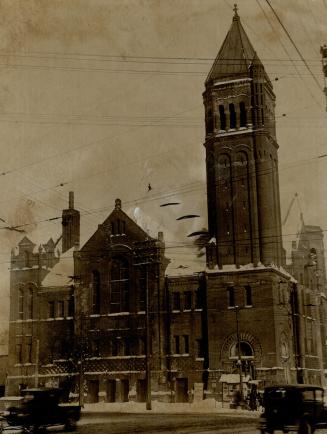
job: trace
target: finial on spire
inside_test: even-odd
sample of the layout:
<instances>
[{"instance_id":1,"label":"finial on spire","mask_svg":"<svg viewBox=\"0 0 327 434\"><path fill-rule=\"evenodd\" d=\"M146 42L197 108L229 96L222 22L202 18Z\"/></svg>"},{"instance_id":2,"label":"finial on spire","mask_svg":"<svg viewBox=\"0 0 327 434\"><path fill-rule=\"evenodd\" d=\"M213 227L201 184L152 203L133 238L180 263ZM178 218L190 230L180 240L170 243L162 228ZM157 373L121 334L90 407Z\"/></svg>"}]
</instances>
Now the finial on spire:
<instances>
[{"instance_id":1,"label":"finial on spire","mask_svg":"<svg viewBox=\"0 0 327 434\"><path fill-rule=\"evenodd\" d=\"M118 197L115 201L115 208L116 210L120 210L122 205L121 202L121 201Z\"/></svg>"},{"instance_id":2,"label":"finial on spire","mask_svg":"<svg viewBox=\"0 0 327 434\"><path fill-rule=\"evenodd\" d=\"M236 2L234 5L233 12L234 10L234 15L233 19L236 20L239 18L238 12L238 8Z\"/></svg>"}]
</instances>

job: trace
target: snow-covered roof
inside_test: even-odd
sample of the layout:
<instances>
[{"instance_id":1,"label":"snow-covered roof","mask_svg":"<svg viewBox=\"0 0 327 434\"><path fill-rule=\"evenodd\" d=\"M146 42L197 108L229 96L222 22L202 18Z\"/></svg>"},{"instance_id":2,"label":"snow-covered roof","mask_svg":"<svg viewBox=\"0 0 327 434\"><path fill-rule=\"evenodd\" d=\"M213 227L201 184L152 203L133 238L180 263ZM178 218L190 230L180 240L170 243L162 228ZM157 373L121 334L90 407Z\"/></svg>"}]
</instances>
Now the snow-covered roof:
<instances>
[{"instance_id":1,"label":"snow-covered roof","mask_svg":"<svg viewBox=\"0 0 327 434\"><path fill-rule=\"evenodd\" d=\"M206 266L206 262L205 255L198 257L197 255L199 252L197 248L190 245L185 248L170 248L166 249L165 255L170 261L170 262L166 270L166 275L170 277L179 276L186 276L196 274L204 271Z\"/></svg>"},{"instance_id":2,"label":"snow-covered roof","mask_svg":"<svg viewBox=\"0 0 327 434\"><path fill-rule=\"evenodd\" d=\"M71 285L73 282L72 277L70 277L74 275L74 261L73 257L74 247L73 247L61 255L59 262L53 267L42 282L42 286L49 287L57 287Z\"/></svg>"},{"instance_id":3,"label":"snow-covered roof","mask_svg":"<svg viewBox=\"0 0 327 434\"><path fill-rule=\"evenodd\" d=\"M250 263L237 267L236 264L230 264L224 265L220 270L217 265L213 268L212 269L206 268L205 272L210 273L217 273L234 272L240 272L248 270L257 270L262 269L271 270L275 270L285 275L285 277L289 278L290 282L297 283L297 280L287 271L281 266L278 266L274 264L269 264L271 265L266 266L259 262L255 267L253 263Z\"/></svg>"}]
</instances>

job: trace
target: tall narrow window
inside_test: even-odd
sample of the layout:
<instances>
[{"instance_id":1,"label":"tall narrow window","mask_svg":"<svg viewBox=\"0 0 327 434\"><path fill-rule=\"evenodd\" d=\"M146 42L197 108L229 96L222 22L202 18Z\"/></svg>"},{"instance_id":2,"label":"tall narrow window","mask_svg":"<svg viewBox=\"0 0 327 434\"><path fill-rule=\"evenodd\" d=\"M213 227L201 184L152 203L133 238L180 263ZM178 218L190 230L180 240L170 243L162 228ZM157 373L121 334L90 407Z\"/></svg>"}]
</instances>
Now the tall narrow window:
<instances>
[{"instance_id":1,"label":"tall narrow window","mask_svg":"<svg viewBox=\"0 0 327 434\"><path fill-rule=\"evenodd\" d=\"M141 266L140 270L139 279L139 311L145 311L146 303L146 289L147 281L146 283L147 275L147 274L145 266Z\"/></svg>"},{"instance_id":2,"label":"tall narrow window","mask_svg":"<svg viewBox=\"0 0 327 434\"><path fill-rule=\"evenodd\" d=\"M174 336L174 354L180 354L180 337L178 336Z\"/></svg>"},{"instance_id":3,"label":"tall narrow window","mask_svg":"<svg viewBox=\"0 0 327 434\"><path fill-rule=\"evenodd\" d=\"M22 363L22 345L23 344L19 343L17 344L16 345L16 357L17 363Z\"/></svg>"},{"instance_id":4,"label":"tall narrow window","mask_svg":"<svg viewBox=\"0 0 327 434\"><path fill-rule=\"evenodd\" d=\"M139 340L139 353L140 355L144 355L146 353L145 348L146 350L146 341L145 337L140 337Z\"/></svg>"},{"instance_id":5,"label":"tall narrow window","mask_svg":"<svg viewBox=\"0 0 327 434\"><path fill-rule=\"evenodd\" d=\"M57 315L59 318L63 318L64 316L64 301L61 300L57 302Z\"/></svg>"},{"instance_id":6,"label":"tall narrow window","mask_svg":"<svg viewBox=\"0 0 327 434\"><path fill-rule=\"evenodd\" d=\"M184 310L191 310L192 308L192 293L191 291L187 291L185 292L184 293Z\"/></svg>"},{"instance_id":7,"label":"tall narrow window","mask_svg":"<svg viewBox=\"0 0 327 434\"><path fill-rule=\"evenodd\" d=\"M27 294L27 317L28 319L32 319L33 317L33 293L31 288L29 288Z\"/></svg>"},{"instance_id":8,"label":"tall narrow window","mask_svg":"<svg viewBox=\"0 0 327 434\"><path fill-rule=\"evenodd\" d=\"M111 355L113 356L117 356L118 354L118 343L116 338L113 338L111 341Z\"/></svg>"},{"instance_id":9,"label":"tall narrow window","mask_svg":"<svg viewBox=\"0 0 327 434\"><path fill-rule=\"evenodd\" d=\"M74 297L70 297L72 298L69 298L68 303L68 315L69 317L73 317L74 315Z\"/></svg>"},{"instance_id":10,"label":"tall narrow window","mask_svg":"<svg viewBox=\"0 0 327 434\"><path fill-rule=\"evenodd\" d=\"M30 252L26 251L24 251L24 255L25 267L30 267Z\"/></svg>"},{"instance_id":11,"label":"tall narrow window","mask_svg":"<svg viewBox=\"0 0 327 434\"><path fill-rule=\"evenodd\" d=\"M245 104L242 100L239 105L240 109L240 127L246 127L247 123L247 116Z\"/></svg>"},{"instance_id":12,"label":"tall narrow window","mask_svg":"<svg viewBox=\"0 0 327 434\"><path fill-rule=\"evenodd\" d=\"M198 288L195 292L195 308L198 309L202 309L203 307L203 296L200 288Z\"/></svg>"},{"instance_id":13,"label":"tall narrow window","mask_svg":"<svg viewBox=\"0 0 327 434\"><path fill-rule=\"evenodd\" d=\"M181 307L180 298L180 293L178 292L173 292L173 302L172 309L175 311L180 311Z\"/></svg>"},{"instance_id":14,"label":"tall narrow window","mask_svg":"<svg viewBox=\"0 0 327 434\"><path fill-rule=\"evenodd\" d=\"M252 306L252 290L251 286L247 285L245 287L245 305L248 306Z\"/></svg>"},{"instance_id":15,"label":"tall narrow window","mask_svg":"<svg viewBox=\"0 0 327 434\"><path fill-rule=\"evenodd\" d=\"M197 339L196 342L196 356L198 357L202 357L204 356L203 345L203 340L201 339Z\"/></svg>"},{"instance_id":16,"label":"tall narrow window","mask_svg":"<svg viewBox=\"0 0 327 434\"><path fill-rule=\"evenodd\" d=\"M55 305L54 301L49 301L48 304L48 317L50 318L54 318L55 316Z\"/></svg>"},{"instance_id":17,"label":"tall narrow window","mask_svg":"<svg viewBox=\"0 0 327 434\"><path fill-rule=\"evenodd\" d=\"M32 363L32 355L33 357L32 350L32 341L30 337L26 343L26 357L27 363Z\"/></svg>"},{"instance_id":18,"label":"tall narrow window","mask_svg":"<svg viewBox=\"0 0 327 434\"><path fill-rule=\"evenodd\" d=\"M219 109L220 123L220 130L226 131L226 117L223 105L219 105Z\"/></svg>"},{"instance_id":19,"label":"tall narrow window","mask_svg":"<svg viewBox=\"0 0 327 434\"><path fill-rule=\"evenodd\" d=\"M187 335L183 335L184 347L184 354L189 354L189 336Z\"/></svg>"},{"instance_id":20,"label":"tall narrow window","mask_svg":"<svg viewBox=\"0 0 327 434\"><path fill-rule=\"evenodd\" d=\"M99 314L100 312L100 291L101 289L100 274L98 270L94 270L92 273L92 310L93 314Z\"/></svg>"},{"instance_id":21,"label":"tall narrow window","mask_svg":"<svg viewBox=\"0 0 327 434\"><path fill-rule=\"evenodd\" d=\"M229 104L230 122L230 129L235 129L236 127L236 115L235 108L233 103L232 103L230 104Z\"/></svg>"},{"instance_id":22,"label":"tall narrow window","mask_svg":"<svg viewBox=\"0 0 327 434\"><path fill-rule=\"evenodd\" d=\"M110 297L110 308L111 312L124 312L128 311L129 307L129 265L127 260L121 259L114 259L112 262L111 274L110 287L111 292Z\"/></svg>"},{"instance_id":23,"label":"tall narrow window","mask_svg":"<svg viewBox=\"0 0 327 434\"><path fill-rule=\"evenodd\" d=\"M231 307L235 307L235 292L234 287L230 286L227 288L228 296L228 306Z\"/></svg>"},{"instance_id":24,"label":"tall narrow window","mask_svg":"<svg viewBox=\"0 0 327 434\"><path fill-rule=\"evenodd\" d=\"M25 319L24 318L24 296L23 291L24 290L20 289L18 291L18 318L21 320Z\"/></svg>"},{"instance_id":25,"label":"tall narrow window","mask_svg":"<svg viewBox=\"0 0 327 434\"><path fill-rule=\"evenodd\" d=\"M212 133L214 128L213 121L213 116L212 111L210 108L207 112L206 119L206 129L208 134Z\"/></svg>"}]
</instances>

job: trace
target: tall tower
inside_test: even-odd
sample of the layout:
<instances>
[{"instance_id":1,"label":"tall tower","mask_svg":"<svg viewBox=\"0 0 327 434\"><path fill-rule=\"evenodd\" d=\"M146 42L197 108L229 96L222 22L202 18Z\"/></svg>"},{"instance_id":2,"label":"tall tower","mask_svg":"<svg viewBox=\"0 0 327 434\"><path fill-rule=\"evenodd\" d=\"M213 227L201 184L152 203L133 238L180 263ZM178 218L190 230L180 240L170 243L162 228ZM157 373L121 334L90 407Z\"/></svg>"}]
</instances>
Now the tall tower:
<instances>
[{"instance_id":1,"label":"tall tower","mask_svg":"<svg viewBox=\"0 0 327 434\"><path fill-rule=\"evenodd\" d=\"M78 210L74 209L74 192L69 192L69 208L62 211L62 254L68 250L76 244L80 245L79 244L80 240L80 214Z\"/></svg>"},{"instance_id":2,"label":"tall tower","mask_svg":"<svg viewBox=\"0 0 327 434\"><path fill-rule=\"evenodd\" d=\"M275 97L271 83L250 41L243 28L235 5L232 24L206 80L203 96L205 110L206 130L205 144L206 152L207 194L209 234L216 239L216 244L209 247L211 264L221 266L234 263L238 266L250 263L256 265L260 262L266 265L273 264L282 265L284 261L282 244L277 152L278 146L276 140L274 110L275 106Z\"/></svg>"}]
</instances>

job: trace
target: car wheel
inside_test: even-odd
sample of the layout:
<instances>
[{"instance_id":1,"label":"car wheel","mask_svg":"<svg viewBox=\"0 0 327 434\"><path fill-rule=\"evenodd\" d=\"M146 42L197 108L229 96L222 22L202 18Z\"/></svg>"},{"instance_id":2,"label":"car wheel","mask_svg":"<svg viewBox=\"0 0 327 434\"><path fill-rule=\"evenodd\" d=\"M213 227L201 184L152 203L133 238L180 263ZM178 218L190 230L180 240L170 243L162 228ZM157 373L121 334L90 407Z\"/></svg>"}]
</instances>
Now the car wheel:
<instances>
[{"instance_id":1,"label":"car wheel","mask_svg":"<svg viewBox=\"0 0 327 434\"><path fill-rule=\"evenodd\" d=\"M300 425L299 432L299 434L313 434L314 431L311 425L308 420L303 420Z\"/></svg>"},{"instance_id":2,"label":"car wheel","mask_svg":"<svg viewBox=\"0 0 327 434\"><path fill-rule=\"evenodd\" d=\"M76 428L76 424L77 426L76 420L73 418L68 418L66 421L65 426L65 430L70 431L74 431Z\"/></svg>"}]
</instances>

